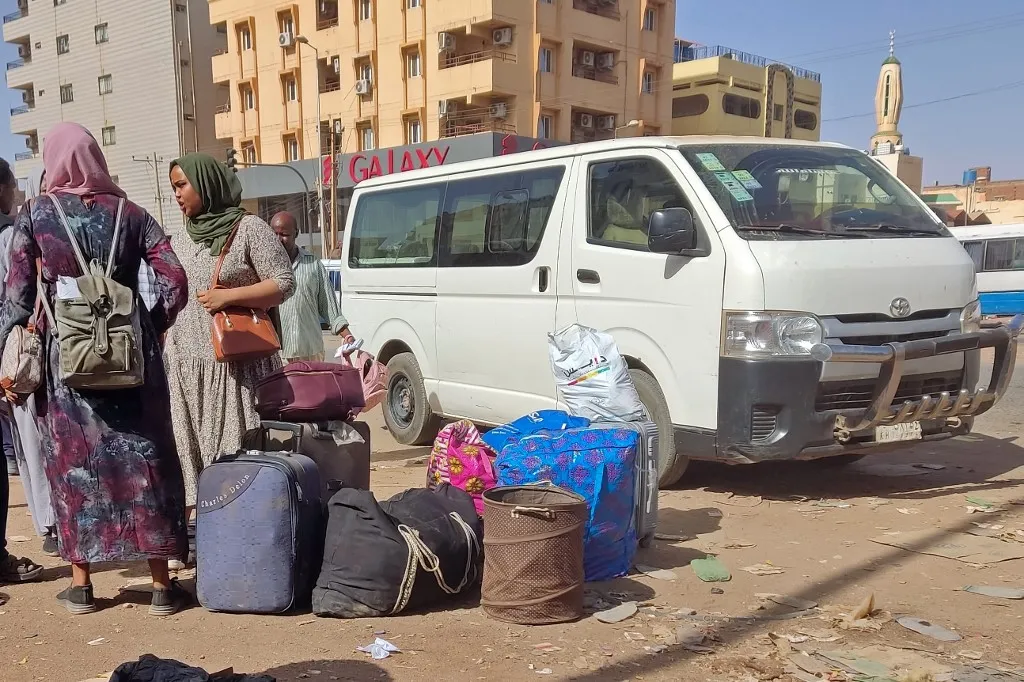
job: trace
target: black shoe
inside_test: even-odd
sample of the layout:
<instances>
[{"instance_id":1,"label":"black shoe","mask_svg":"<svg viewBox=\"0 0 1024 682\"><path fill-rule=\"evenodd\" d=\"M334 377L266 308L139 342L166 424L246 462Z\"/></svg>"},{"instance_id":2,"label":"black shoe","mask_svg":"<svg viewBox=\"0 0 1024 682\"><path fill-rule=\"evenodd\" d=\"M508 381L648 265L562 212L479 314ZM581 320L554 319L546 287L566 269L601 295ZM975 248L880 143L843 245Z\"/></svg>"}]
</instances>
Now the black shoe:
<instances>
[{"instance_id":1,"label":"black shoe","mask_svg":"<svg viewBox=\"0 0 1024 682\"><path fill-rule=\"evenodd\" d=\"M49 533L44 536L42 544L42 551L45 555L53 557L59 557L59 548L57 539L55 535Z\"/></svg>"},{"instance_id":2,"label":"black shoe","mask_svg":"<svg viewBox=\"0 0 1024 682\"><path fill-rule=\"evenodd\" d=\"M93 588L91 584L83 586L71 586L57 595L57 600L65 607L67 611L73 615L84 615L96 612L96 607L93 594Z\"/></svg>"},{"instance_id":3,"label":"black shoe","mask_svg":"<svg viewBox=\"0 0 1024 682\"><path fill-rule=\"evenodd\" d=\"M191 601L191 594L181 587L177 580L172 580L170 586L165 589L153 589L151 604L149 611L150 615L161 617L166 617L171 616L178 612L180 609Z\"/></svg>"},{"instance_id":4,"label":"black shoe","mask_svg":"<svg viewBox=\"0 0 1024 682\"><path fill-rule=\"evenodd\" d=\"M19 476L19 470L17 460L13 458L7 457L6 460L7 472L8 476Z\"/></svg>"}]
</instances>

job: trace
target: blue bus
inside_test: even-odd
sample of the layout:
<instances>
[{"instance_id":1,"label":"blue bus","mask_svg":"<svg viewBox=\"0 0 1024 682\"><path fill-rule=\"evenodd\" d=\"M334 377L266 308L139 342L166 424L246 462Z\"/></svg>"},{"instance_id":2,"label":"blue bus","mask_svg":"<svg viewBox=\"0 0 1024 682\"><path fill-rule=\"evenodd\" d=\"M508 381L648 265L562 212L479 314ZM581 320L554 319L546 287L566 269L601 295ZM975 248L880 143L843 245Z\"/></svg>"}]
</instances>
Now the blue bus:
<instances>
[{"instance_id":1,"label":"blue bus","mask_svg":"<svg viewBox=\"0 0 1024 682\"><path fill-rule=\"evenodd\" d=\"M956 227L950 229L974 260L982 314L989 316L1011 316L1024 313L1024 222L1015 224Z\"/></svg>"}]
</instances>

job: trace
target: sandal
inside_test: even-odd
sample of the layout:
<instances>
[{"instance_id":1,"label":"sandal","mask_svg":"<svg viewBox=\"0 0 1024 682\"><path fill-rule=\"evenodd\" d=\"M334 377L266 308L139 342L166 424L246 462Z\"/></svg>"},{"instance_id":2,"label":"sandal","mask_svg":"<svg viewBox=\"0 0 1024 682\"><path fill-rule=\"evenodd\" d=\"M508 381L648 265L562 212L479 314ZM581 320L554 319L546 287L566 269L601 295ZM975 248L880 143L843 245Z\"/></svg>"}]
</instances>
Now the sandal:
<instances>
[{"instance_id":1,"label":"sandal","mask_svg":"<svg viewBox=\"0 0 1024 682\"><path fill-rule=\"evenodd\" d=\"M35 581L39 579L44 569L43 567L26 558L19 558L7 553L4 558L0 560L0 583L18 583Z\"/></svg>"}]
</instances>

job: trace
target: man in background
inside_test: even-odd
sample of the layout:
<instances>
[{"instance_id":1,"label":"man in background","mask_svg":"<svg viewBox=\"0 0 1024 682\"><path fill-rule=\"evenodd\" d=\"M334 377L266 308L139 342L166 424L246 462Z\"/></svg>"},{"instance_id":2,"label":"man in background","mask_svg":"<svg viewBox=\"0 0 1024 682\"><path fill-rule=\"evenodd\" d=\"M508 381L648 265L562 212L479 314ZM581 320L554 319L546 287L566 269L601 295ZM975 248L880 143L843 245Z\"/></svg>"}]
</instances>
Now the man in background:
<instances>
[{"instance_id":1,"label":"man in background","mask_svg":"<svg viewBox=\"0 0 1024 682\"><path fill-rule=\"evenodd\" d=\"M333 334L348 337L348 323L342 314L327 272L320 259L296 243L298 228L295 218L289 212L279 212L271 219L271 225L291 259L296 281L295 293L280 306L282 356L285 362L300 361L324 361L324 346L320 320L326 320Z\"/></svg>"},{"instance_id":2,"label":"man in background","mask_svg":"<svg viewBox=\"0 0 1024 682\"><path fill-rule=\"evenodd\" d=\"M13 230L14 217L16 210L15 204L17 189L17 181L9 164L6 160L0 158L0 234ZM0 431L2 431L3 447L7 475L18 476L19 472L8 409L5 403L0 412ZM10 235L3 242L9 243Z\"/></svg>"}]
</instances>

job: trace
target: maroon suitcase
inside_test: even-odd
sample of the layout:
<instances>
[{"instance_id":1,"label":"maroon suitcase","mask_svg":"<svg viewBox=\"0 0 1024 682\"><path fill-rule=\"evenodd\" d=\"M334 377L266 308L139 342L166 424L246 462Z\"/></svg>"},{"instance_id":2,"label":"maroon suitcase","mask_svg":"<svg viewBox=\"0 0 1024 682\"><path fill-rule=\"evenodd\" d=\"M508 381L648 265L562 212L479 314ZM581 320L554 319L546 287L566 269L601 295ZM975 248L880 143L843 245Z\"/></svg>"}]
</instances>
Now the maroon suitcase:
<instances>
[{"instance_id":1,"label":"maroon suitcase","mask_svg":"<svg viewBox=\"0 0 1024 682\"><path fill-rule=\"evenodd\" d=\"M358 369L327 362L300 362L291 363L258 382L255 388L256 409L263 420L306 423L349 419L353 409L363 408L365 404L361 375Z\"/></svg>"}]
</instances>

